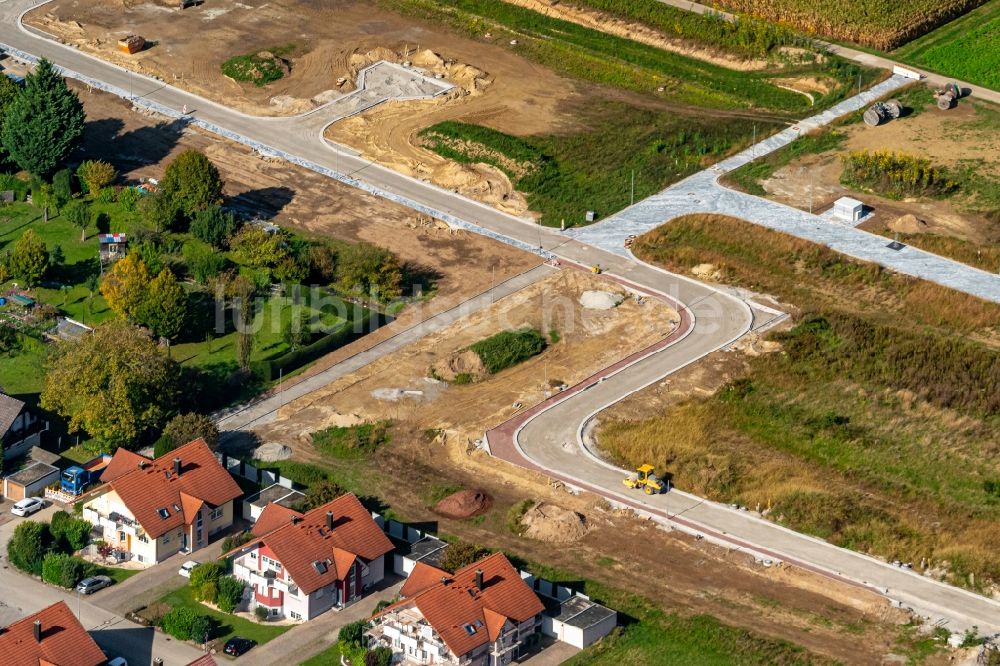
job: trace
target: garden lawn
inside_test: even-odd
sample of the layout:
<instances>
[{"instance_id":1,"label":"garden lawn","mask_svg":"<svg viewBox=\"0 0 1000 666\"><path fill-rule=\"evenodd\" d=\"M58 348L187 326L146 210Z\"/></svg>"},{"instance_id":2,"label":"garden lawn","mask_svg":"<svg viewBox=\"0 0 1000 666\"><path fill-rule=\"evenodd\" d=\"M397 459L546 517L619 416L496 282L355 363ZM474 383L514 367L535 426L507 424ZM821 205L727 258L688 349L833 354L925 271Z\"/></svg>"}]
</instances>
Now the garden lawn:
<instances>
[{"instance_id":1,"label":"garden lawn","mask_svg":"<svg viewBox=\"0 0 1000 666\"><path fill-rule=\"evenodd\" d=\"M338 666L341 662L341 653L339 644L336 643L309 659L300 663L300 666Z\"/></svg>"},{"instance_id":2,"label":"garden lawn","mask_svg":"<svg viewBox=\"0 0 1000 666\"><path fill-rule=\"evenodd\" d=\"M102 566L97 570L96 575L105 575L110 577L117 584L119 584L142 571L141 569L128 569L117 567L108 567Z\"/></svg>"},{"instance_id":3,"label":"garden lawn","mask_svg":"<svg viewBox=\"0 0 1000 666\"><path fill-rule=\"evenodd\" d=\"M241 617L216 611L193 599L190 586L186 585L161 597L159 601L173 608L182 607L190 608L200 615L206 615L217 621L218 625L214 634L210 636L210 640L223 643L234 636L238 636L252 639L260 645L264 644L289 630L291 625L281 626L270 624L261 624L247 620Z\"/></svg>"}]
</instances>

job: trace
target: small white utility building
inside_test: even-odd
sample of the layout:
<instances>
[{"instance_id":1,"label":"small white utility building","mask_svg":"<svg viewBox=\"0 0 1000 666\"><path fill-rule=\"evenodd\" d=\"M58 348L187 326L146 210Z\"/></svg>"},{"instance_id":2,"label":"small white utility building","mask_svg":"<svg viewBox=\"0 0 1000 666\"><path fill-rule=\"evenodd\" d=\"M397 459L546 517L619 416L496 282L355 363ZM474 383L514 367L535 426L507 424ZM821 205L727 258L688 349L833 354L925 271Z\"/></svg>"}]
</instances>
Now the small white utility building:
<instances>
[{"instance_id":1,"label":"small white utility building","mask_svg":"<svg viewBox=\"0 0 1000 666\"><path fill-rule=\"evenodd\" d=\"M834 203L833 216L836 220L852 223L856 223L860 221L863 215L864 205L861 201L848 197L841 197Z\"/></svg>"}]
</instances>

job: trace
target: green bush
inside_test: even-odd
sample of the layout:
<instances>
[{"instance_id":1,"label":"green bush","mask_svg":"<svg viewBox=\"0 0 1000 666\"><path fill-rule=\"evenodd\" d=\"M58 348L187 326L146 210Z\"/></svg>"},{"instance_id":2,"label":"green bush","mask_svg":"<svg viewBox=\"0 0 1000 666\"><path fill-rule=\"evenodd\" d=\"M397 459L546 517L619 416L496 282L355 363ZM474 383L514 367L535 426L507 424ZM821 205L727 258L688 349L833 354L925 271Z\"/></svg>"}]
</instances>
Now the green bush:
<instances>
[{"instance_id":1,"label":"green bush","mask_svg":"<svg viewBox=\"0 0 1000 666\"><path fill-rule=\"evenodd\" d=\"M76 584L96 571L96 567L80 558L64 553L51 552L44 557L42 568L42 578L47 582L69 589L74 588Z\"/></svg>"},{"instance_id":2,"label":"green bush","mask_svg":"<svg viewBox=\"0 0 1000 666\"><path fill-rule=\"evenodd\" d=\"M170 436L166 434L162 434L154 443L154 458L158 458L168 453L177 447Z\"/></svg>"},{"instance_id":3,"label":"green bush","mask_svg":"<svg viewBox=\"0 0 1000 666\"><path fill-rule=\"evenodd\" d=\"M160 625L163 631L180 640L189 640L192 635L192 630L196 621L199 616L194 609L183 607L178 607L170 610L161 618Z\"/></svg>"},{"instance_id":4,"label":"green bush","mask_svg":"<svg viewBox=\"0 0 1000 666\"><path fill-rule=\"evenodd\" d=\"M198 615L191 621L189 640L201 643L206 642L213 636L216 626L216 622L212 617L205 615Z\"/></svg>"},{"instance_id":5,"label":"green bush","mask_svg":"<svg viewBox=\"0 0 1000 666\"><path fill-rule=\"evenodd\" d=\"M312 433L312 440L314 447L326 454L336 457L349 458L374 452L376 448L390 442L390 436L389 429L391 425L391 421L378 421L351 426L335 426Z\"/></svg>"},{"instance_id":6,"label":"green bush","mask_svg":"<svg viewBox=\"0 0 1000 666\"><path fill-rule=\"evenodd\" d=\"M197 565L192 571L189 584L195 599L215 603L218 595L218 580L226 574L226 565L223 561L214 560Z\"/></svg>"},{"instance_id":7,"label":"green bush","mask_svg":"<svg viewBox=\"0 0 1000 666\"><path fill-rule=\"evenodd\" d=\"M73 175L71 171L67 169L61 169L54 174L52 181L53 192L60 207L70 200L73 195Z\"/></svg>"},{"instance_id":8,"label":"green bush","mask_svg":"<svg viewBox=\"0 0 1000 666\"><path fill-rule=\"evenodd\" d=\"M843 166L842 183L859 189L870 190L891 198L902 198L908 196L946 196L958 190L958 183L950 177L945 169L933 167L929 160L890 151L853 151L842 158Z\"/></svg>"},{"instance_id":9,"label":"green bush","mask_svg":"<svg viewBox=\"0 0 1000 666\"><path fill-rule=\"evenodd\" d=\"M391 648L384 646L380 646L367 652L364 658L364 666L391 666L393 656L393 652Z\"/></svg>"},{"instance_id":10,"label":"green bush","mask_svg":"<svg viewBox=\"0 0 1000 666\"><path fill-rule=\"evenodd\" d=\"M55 547L72 551L80 550L90 543L93 526L89 521L77 518L64 511L58 511L53 514L50 524L49 529Z\"/></svg>"},{"instance_id":11,"label":"green bush","mask_svg":"<svg viewBox=\"0 0 1000 666\"><path fill-rule=\"evenodd\" d=\"M440 561L440 567L445 570L453 573L458 570L475 562L490 554L490 550L480 545L463 542L458 542L447 545Z\"/></svg>"},{"instance_id":12,"label":"green bush","mask_svg":"<svg viewBox=\"0 0 1000 666\"><path fill-rule=\"evenodd\" d=\"M221 547L222 553L226 553L254 539L254 535L249 531L243 531L225 537Z\"/></svg>"},{"instance_id":13,"label":"green bush","mask_svg":"<svg viewBox=\"0 0 1000 666\"><path fill-rule=\"evenodd\" d=\"M341 628L337 638L339 642L355 647L361 646L364 633L368 626L368 620L362 619L345 625Z\"/></svg>"},{"instance_id":14,"label":"green bush","mask_svg":"<svg viewBox=\"0 0 1000 666\"><path fill-rule=\"evenodd\" d=\"M254 614L259 621L266 621L268 617L268 611L265 607L261 606L256 606L254 610Z\"/></svg>"},{"instance_id":15,"label":"green bush","mask_svg":"<svg viewBox=\"0 0 1000 666\"><path fill-rule=\"evenodd\" d=\"M218 592L217 597L217 605L222 612L233 613L238 606L243 597L244 587L243 582L232 576L224 576L218 579L217 588Z\"/></svg>"},{"instance_id":16,"label":"green bush","mask_svg":"<svg viewBox=\"0 0 1000 666\"><path fill-rule=\"evenodd\" d=\"M47 524L35 521L26 521L17 525L12 536L7 545L8 560L17 568L23 571L41 576L44 559L49 550L52 543L52 537Z\"/></svg>"},{"instance_id":17,"label":"green bush","mask_svg":"<svg viewBox=\"0 0 1000 666\"><path fill-rule=\"evenodd\" d=\"M543 351L546 345L545 337L538 331L534 329L524 329L519 331L504 331L472 345L470 349L478 355L489 373L496 373L513 366Z\"/></svg>"},{"instance_id":18,"label":"green bush","mask_svg":"<svg viewBox=\"0 0 1000 666\"><path fill-rule=\"evenodd\" d=\"M263 51L257 53L237 56L231 58L222 63L221 68L224 75L237 81L252 83L256 86L261 87L282 78L285 72L282 61L271 52ZM269 55L260 55L265 53Z\"/></svg>"}]
</instances>

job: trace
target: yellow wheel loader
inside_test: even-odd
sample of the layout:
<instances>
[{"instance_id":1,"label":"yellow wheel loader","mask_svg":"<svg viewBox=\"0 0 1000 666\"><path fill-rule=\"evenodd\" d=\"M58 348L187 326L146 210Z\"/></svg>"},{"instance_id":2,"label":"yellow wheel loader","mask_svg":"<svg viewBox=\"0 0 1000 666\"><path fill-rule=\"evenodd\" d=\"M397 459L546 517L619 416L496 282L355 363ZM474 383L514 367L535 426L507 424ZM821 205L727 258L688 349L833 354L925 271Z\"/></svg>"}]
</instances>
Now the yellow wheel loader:
<instances>
[{"instance_id":1,"label":"yellow wheel loader","mask_svg":"<svg viewBox=\"0 0 1000 666\"><path fill-rule=\"evenodd\" d=\"M652 465L644 464L637 469L637 474L626 477L623 481L624 485L631 489L643 489L647 495L658 494L664 492L667 488L667 483L654 475L653 472L655 468Z\"/></svg>"}]
</instances>

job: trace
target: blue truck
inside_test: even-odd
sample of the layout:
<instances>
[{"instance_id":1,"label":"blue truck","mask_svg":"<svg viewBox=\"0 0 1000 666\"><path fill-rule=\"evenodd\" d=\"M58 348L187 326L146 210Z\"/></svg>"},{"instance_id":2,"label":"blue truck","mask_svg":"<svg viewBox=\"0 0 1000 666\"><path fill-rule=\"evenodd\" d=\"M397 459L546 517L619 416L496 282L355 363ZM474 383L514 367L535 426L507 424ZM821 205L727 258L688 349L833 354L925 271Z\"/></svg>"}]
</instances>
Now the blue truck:
<instances>
[{"instance_id":1,"label":"blue truck","mask_svg":"<svg viewBox=\"0 0 1000 666\"><path fill-rule=\"evenodd\" d=\"M112 455L102 453L96 457L80 466L72 466L63 471L61 479L61 491L74 496L80 496L88 486L99 481L101 475L111 461Z\"/></svg>"}]
</instances>

